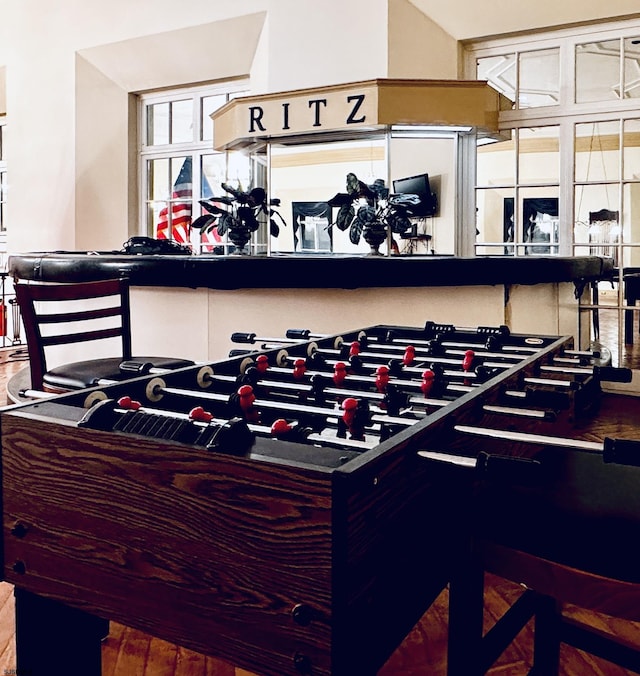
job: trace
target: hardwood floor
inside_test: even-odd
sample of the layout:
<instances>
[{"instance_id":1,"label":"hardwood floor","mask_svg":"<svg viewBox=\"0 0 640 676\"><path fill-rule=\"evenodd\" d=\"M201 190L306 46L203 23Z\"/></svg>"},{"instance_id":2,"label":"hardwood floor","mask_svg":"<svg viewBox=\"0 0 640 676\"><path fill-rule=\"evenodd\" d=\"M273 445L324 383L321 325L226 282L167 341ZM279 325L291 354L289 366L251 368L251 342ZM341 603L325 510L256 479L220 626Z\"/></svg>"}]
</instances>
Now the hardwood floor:
<instances>
[{"instance_id":1,"label":"hardwood floor","mask_svg":"<svg viewBox=\"0 0 640 676\"><path fill-rule=\"evenodd\" d=\"M103 676L252 676L247 672L210 657L206 657L146 635L133 629L112 622L110 634L102 646ZM380 671L378 676L440 676L446 673L447 611L448 593L445 589L413 630ZM13 587L7 583L0 583L0 674L15 673L15 647ZM623 676L632 673L564 645L561 658L563 676ZM532 628L530 623L488 673L497 676L519 676L527 673L531 664ZM522 592L519 586L492 575L487 575L485 627L489 627ZM640 647L640 623L627 622L569 607L569 613L605 631L613 633ZM25 365L24 355L14 349L2 349L0 353L0 388L6 388L6 381ZM640 339L634 346L628 346L629 359L640 358ZM611 426L605 430L606 435L619 431L620 427L609 420ZM633 414L630 425L635 427ZM640 398L637 407L640 413Z\"/></svg>"}]
</instances>

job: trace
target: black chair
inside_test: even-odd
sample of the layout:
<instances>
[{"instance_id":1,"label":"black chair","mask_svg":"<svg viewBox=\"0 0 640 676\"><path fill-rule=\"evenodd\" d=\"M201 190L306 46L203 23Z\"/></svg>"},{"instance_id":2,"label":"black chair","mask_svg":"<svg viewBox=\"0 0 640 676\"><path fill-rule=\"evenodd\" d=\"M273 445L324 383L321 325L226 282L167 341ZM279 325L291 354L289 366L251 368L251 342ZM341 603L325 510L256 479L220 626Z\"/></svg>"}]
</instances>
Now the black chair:
<instances>
[{"instance_id":1,"label":"black chair","mask_svg":"<svg viewBox=\"0 0 640 676\"><path fill-rule=\"evenodd\" d=\"M531 618L535 619L532 674L550 676L559 674L560 645L567 644L640 674L640 647L582 620L579 613L567 612L567 605L626 621L640 622L640 553L636 545L640 526L640 464L636 444L629 450L613 447L604 454L564 448L550 448L539 456L539 462L528 464L516 459L511 468L501 460L492 472L478 472L478 481L469 495L466 513L471 537L462 545L450 586L449 655L448 672L450 676L471 676L485 673ZM522 585L523 593L483 636L483 578L486 571Z\"/></svg>"},{"instance_id":2,"label":"black chair","mask_svg":"<svg viewBox=\"0 0 640 676\"><path fill-rule=\"evenodd\" d=\"M192 361L180 358L132 355L131 340L130 293L129 280L123 278L86 282L58 283L19 281L14 286L25 330L29 359L31 386L33 390L60 393L94 386L103 381L115 381L130 378L147 368L175 369L192 365ZM53 347L77 343L90 343L107 340L120 345L114 356L72 362L48 368L47 357Z\"/></svg>"}]
</instances>

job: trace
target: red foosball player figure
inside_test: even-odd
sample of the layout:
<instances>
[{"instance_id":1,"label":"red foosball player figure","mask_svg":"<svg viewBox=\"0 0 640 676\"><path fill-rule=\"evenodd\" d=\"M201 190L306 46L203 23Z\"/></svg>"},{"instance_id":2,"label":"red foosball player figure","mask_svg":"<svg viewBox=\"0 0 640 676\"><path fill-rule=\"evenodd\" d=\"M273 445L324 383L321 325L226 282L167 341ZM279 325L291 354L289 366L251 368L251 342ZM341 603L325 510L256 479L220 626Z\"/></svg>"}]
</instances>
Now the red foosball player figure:
<instances>
[{"instance_id":1,"label":"red foosball player figure","mask_svg":"<svg viewBox=\"0 0 640 676\"><path fill-rule=\"evenodd\" d=\"M255 397L253 389L251 385L243 385L237 390L238 400L238 404L242 411L244 417L247 422L259 422L259 414L257 410L254 406Z\"/></svg>"},{"instance_id":2,"label":"red foosball player figure","mask_svg":"<svg viewBox=\"0 0 640 676\"><path fill-rule=\"evenodd\" d=\"M134 400L132 400L130 396L126 395L121 397L117 400L118 406L123 409L130 410L137 410L141 408L141 402Z\"/></svg>"},{"instance_id":3,"label":"red foosball player figure","mask_svg":"<svg viewBox=\"0 0 640 676\"><path fill-rule=\"evenodd\" d=\"M294 362L293 371L293 376L294 380L301 380L304 378L306 371L306 364L305 359L301 358L297 358Z\"/></svg>"},{"instance_id":4,"label":"red foosball player figure","mask_svg":"<svg viewBox=\"0 0 640 676\"><path fill-rule=\"evenodd\" d=\"M465 373L471 372L473 368L475 360L475 352L472 350L466 350L464 356L462 364L462 368ZM469 386L470 382L469 379L465 379L464 384Z\"/></svg>"},{"instance_id":5,"label":"red foosball player figure","mask_svg":"<svg viewBox=\"0 0 640 676\"><path fill-rule=\"evenodd\" d=\"M272 423L271 429L271 433L274 437L279 438L288 435L293 429L291 425L284 419L281 418L276 420Z\"/></svg>"},{"instance_id":6,"label":"red foosball player figure","mask_svg":"<svg viewBox=\"0 0 640 676\"><path fill-rule=\"evenodd\" d=\"M464 372L469 372L472 370L475 358L475 352L472 350L466 350L464 354L463 362L462 363L462 367Z\"/></svg>"},{"instance_id":7,"label":"red foosball player figure","mask_svg":"<svg viewBox=\"0 0 640 676\"><path fill-rule=\"evenodd\" d=\"M264 373L269 369L268 356L261 354L256 359L256 367L260 373Z\"/></svg>"},{"instance_id":8,"label":"red foosball player figure","mask_svg":"<svg viewBox=\"0 0 640 676\"><path fill-rule=\"evenodd\" d=\"M333 381L336 386L341 386L346 378L347 374L347 368L344 362L339 361L335 364L334 368Z\"/></svg>"},{"instance_id":9,"label":"red foosball player figure","mask_svg":"<svg viewBox=\"0 0 640 676\"><path fill-rule=\"evenodd\" d=\"M351 343L349 351L349 357L351 357L359 355L360 351L360 343L357 341L355 341Z\"/></svg>"},{"instance_id":10,"label":"red foosball player figure","mask_svg":"<svg viewBox=\"0 0 640 676\"><path fill-rule=\"evenodd\" d=\"M402 362L404 366L410 366L414 362L415 358L415 347L410 345L406 347L403 357Z\"/></svg>"},{"instance_id":11,"label":"red foosball player figure","mask_svg":"<svg viewBox=\"0 0 640 676\"><path fill-rule=\"evenodd\" d=\"M390 370L388 366L383 365L376 368L376 376L375 383L378 393L384 393L390 380Z\"/></svg>"},{"instance_id":12,"label":"red foosball player figure","mask_svg":"<svg viewBox=\"0 0 640 676\"><path fill-rule=\"evenodd\" d=\"M207 411L201 406L196 406L190 410L189 415L189 419L198 422L209 422L213 419L213 415L208 411Z\"/></svg>"},{"instance_id":13,"label":"red foosball player figure","mask_svg":"<svg viewBox=\"0 0 640 676\"><path fill-rule=\"evenodd\" d=\"M420 388L425 398L428 397L434 384L435 380L435 372L430 369L426 369L422 374L422 382Z\"/></svg>"},{"instance_id":14,"label":"red foosball player figure","mask_svg":"<svg viewBox=\"0 0 640 676\"><path fill-rule=\"evenodd\" d=\"M352 397L348 397L342 402L341 406L344 412L341 419L346 428L349 432L352 439L357 440L365 440L365 427L369 420L369 411L366 402L362 402Z\"/></svg>"}]
</instances>

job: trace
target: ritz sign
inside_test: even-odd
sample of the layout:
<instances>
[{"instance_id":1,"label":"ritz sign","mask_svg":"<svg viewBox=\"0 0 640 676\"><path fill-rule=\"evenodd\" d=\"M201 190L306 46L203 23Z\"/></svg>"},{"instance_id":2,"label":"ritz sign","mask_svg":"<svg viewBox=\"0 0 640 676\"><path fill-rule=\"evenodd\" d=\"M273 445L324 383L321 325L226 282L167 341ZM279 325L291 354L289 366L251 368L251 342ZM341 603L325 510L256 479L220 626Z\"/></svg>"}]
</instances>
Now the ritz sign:
<instances>
[{"instance_id":1,"label":"ritz sign","mask_svg":"<svg viewBox=\"0 0 640 676\"><path fill-rule=\"evenodd\" d=\"M269 108L270 116L265 116L266 111L264 105L250 105L247 110L248 118L248 133L275 133L292 131L292 122L298 132L300 126L316 129L328 126L325 122L335 123L335 112L328 110L330 102L337 107L336 102L326 96L321 98L311 98L306 101L307 115L300 115L304 110L304 104L300 105L301 102L284 101L279 104L279 115L275 119L273 106ZM348 95L345 97L341 109L340 118L344 126L363 124L367 119L365 103L366 93ZM296 118L292 120L292 106L295 106Z\"/></svg>"},{"instance_id":2,"label":"ritz sign","mask_svg":"<svg viewBox=\"0 0 640 676\"><path fill-rule=\"evenodd\" d=\"M498 132L499 110L509 110L511 104L484 81L376 79L365 81L300 90L235 98L211 114L214 125L214 149L219 150L237 149L252 146L257 140L264 141L271 138L303 136L319 132L364 131L383 128L397 124L408 125L441 124L470 126Z\"/></svg>"},{"instance_id":3,"label":"ritz sign","mask_svg":"<svg viewBox=\"0 0 640 676\"><path fill-rule=\"evenodd\" d=\"M214 122L214 146L217 150L241 146L251 140L328 131L335 131L375 126L377 122L378 91L375 82L368 82L262 95L234 99L211 115Z\"/></svg>"}]
</instances>

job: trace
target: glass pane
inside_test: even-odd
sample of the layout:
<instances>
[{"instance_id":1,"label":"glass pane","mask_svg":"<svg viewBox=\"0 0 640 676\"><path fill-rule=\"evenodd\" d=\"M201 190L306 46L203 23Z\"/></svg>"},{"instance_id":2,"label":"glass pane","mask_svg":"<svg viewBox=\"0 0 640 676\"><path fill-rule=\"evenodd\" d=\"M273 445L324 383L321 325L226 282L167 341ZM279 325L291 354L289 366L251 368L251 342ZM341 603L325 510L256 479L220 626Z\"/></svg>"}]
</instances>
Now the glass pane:
<instances>
[{"instance_id":1,"label":"glass pane","mask_svg":"<svg viewBox=\"0 0 640 676\"><path fill-rule=\"evenodd\" d=\"M588 244L588 255L610 256L617 262L617 251L616 246L620 241L621 235L618 216L619 190L618 185L597 184L599 185L576 185L575 190L575 213L574 238L576 243ZM586 253L586 247L580 247L580 254Z\"/></svg>"},{"instance_id":2,"label":"glass pane","mask_svg":"<svg viewBox=\"0 0 640 676\"><path fill-rule=\"evenodd\" d=\"M576 45L576 103L615 100L619 98L620 90L620 41L616 40L588 43ZM593 77L596 72L599 77Z\"/></svg>"},{"instance_id":3,"label":"glass pane","mask_svg":"<svg viewBox=\"0 0 640 676\"><path fill-rule=\"evenodd\" d=\"M481 255L513 255L514 251L513 243L516 233L514 227L514 200L515 192L513 188L506 189L480 189L476 191L477 206L476 211L476 243L480 245L476 247L476 254Z\"/></svg>"},{"instance_id":4,"label":"glass pane","mask_svg":"<svg viewBox=\"0 0 640 676\"><path fill-rule=\"evenodd\" d=\"M624 42L624 94L623 98L640 98L640 38L636 37L634 38L627 38Z\"/></svg>"},{"instance_id":5,"label":"glass pane","mask_svg":"<svg viewBox=\"0 0 640 676\"><path fill-rule=\"evenodd\" d=\"M190 157L177 157L171 158L171 172L172 198L178 198L191 197L192 193L192 158Z\"/></svg>"},{"instance_id":6,"label":"glass pane","mask_svg":"<svg viewBox=\"0 0 640 676\"><path fill-rule=\"evenodd\" d=\"M518 91L518 108L525 108L555 105L559 103L560 82L559 67L559 48L543 50L521 53L520 58L520 73Z\"/></svg>"},{"instance_id":7,"label":"glass pane","mask_svg":"<svg viewBox=\"0 0 640 676\"><path fill-rule=\"evenodd\" d=\"M233 187L247 190L254 186L251 185L252 176L251 173L251 161L249 156L240 152L230 152L228 155L228 172L227 177L229 182Z\"/></svg>"},{"instance_id":8,"label":"glass pane","mask_svg":"<svg viewBox=\"0 0 640 676\"><path fill-rule=\"evenodd\" d=\"M624 186L623 193L622 241L627 244L640 244L640 183L629 183ZM635 246L625 248L623 254L623 265L626 267L635 267L640 268L640 247Z\"/></svg>"},{"instance_id":9,"label":"glass pane","mask_svg":"<svg viewBox=\"0 0 640 676\"><path fill-rule=\"evenodd\" d=\"M518 247L518 254L533 255L553 255L558 254L559 220L559 201L558 196L559 188L546 187L521 189L519 193L519 203L520 211L516 220L519 224L520 240L525 244Z\"/></svg>"},{"instance_id":10,"label":"glass pane","mask_svg":"<svg viewBox=\"0 0 640 676\"><path fill-rule=\"evenodd\" d=\"M623 144L624 178L627 180L636 180L640 179L640 119L624 120Z\"/></svg>"},{"instance_id":11,"label":"glass pane","mask_svg":"<svg viewBox=\"0 0 640 676\"><path fill-rule=\"evenodd\" d=\"M559 182L560 169L559 138L559 127L555 126L526 128L519 129L519 183Z\"/></svg>"},{"instance_id":12,"label":"glass pane","mask_svg":"<svg viewBox=\"0 0 640 676\"><path fill-rule=\"evenodd\" d=\"M206 199L215 196L220 196L226 194L220 185L226 180L226 156L222 153L215 153L201 157L201 197Z\"/></svg>"},{"instance_id":13,"label":"glass pane","mask_svg":"<svg viewBox=\"0 0 640 676\"><path fill-rule=\"evenodd\" d=\"M159 214L161 207L158 203L147 203L147 236L152 237L157 237L157 226L159 218Z\"/></svg>"},{"instance_id":14,"label":"glass pane","mask_svg":"<svg viewBox=\"0 0 640 676\"><path fill-rule=\"evenodd\" d=\"M575 125L575 175L576 181L599 181L618 180L619 176L620 151L619 130L619 121L608 121L606 122L595 122Z\"/></svg>"},{"instance_id":15,"label":"glass pane","mask_svg":"<svg viewBox=\"0 0 640 676\"><path fill-rule=\"evenodd\" d=\"M495 56L478 59L477 64L477 79L487 81L497 90L503 94L512 101L515 101L516 81L516 67L515 54L504 54L506 55Z\"/></svg>"},{"instance_id":16,"label":"glass pane","mask_svg":"<svg viewBox=\"0 0 640 676\"><path fill-rule=\"evenodd\" d=\"M0 231L5 231L4 209L4 205L6 200L6 172L0 172Z\"/></svg>"},{"instance_id":17,"label":"glass pane","mask_svg":"<svg viewBox=\"0 0 640 676\"><path fill-rule=\"evenodd\" d=\"M169 134L169 112L170 108L169 103L160 103L147 106L147 145L161 145L168 144L170 139Z\"/></svg>"},{"instance_id":18,"label":"glass pane","mask_svg":"<svg viewBox=\"0 0 640 676\"><path fill-rule=\"evenodd\" d=\"M202 136L201 140L213 140L213 122L210 117L210 115L226 103L227 98L225 94L220 94L220 95L204 97L201 100L201 118Z\"/></svg>"},{"instance_id":19,"label":"glass pane","mask_svg":"<svg viewBox=\"0 0 640 676\"><path fill-rule=\"evenodd\" d=\"M516 166L515 157L515 144L513 140L504 141L479 145L477 149L477 174L476 178L478 186L503 185L515 185L515 170Z\"/></svg>"},{"instance_id":20,"label":"glass pane","mask_svg":"<svg viewBox=\"0 0 640 676\"><path fill-rule=\"evenodd\" d=\"M193 99L172 102L171 107L171 143L184 143L193 141Z\"/></svg>"},{"instance_id":21,"label":"glass pane","mask_svg":"<svg viewBox=\"0 0 640 676\"><path fill-rule=\"evenodd\" d=\"M626 333L625 325L627 312L618 310L614 307L617 301L617 290L613 289L611 283L606 282L600 284L598 290L598 302L601 306L597 311L583 310L581 314L581 322L591 323L591 337L596 343L590 347L605 348L611 353L611 365L615 367L626 365L620 360L619 351L617 347L620 343L620 315L622 311L622 336ZM594 322L598 325L598 336L595 335ZM589 346L583 344L582 349L587 349ZM629 311L629 321L633 314Z\"/></svg>"},{"instance_id":22,"label":"glass pane","mask_svg":"<svg viewBox=\"0 0 640 676\"><path fill-rule=\"evenodd\" d=\"M148 194L147 198L150 200L165 200L169 198L169 160L166 158L151 160L147 161L148 183Z\"/></svg>"}]
</instances>

